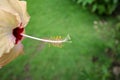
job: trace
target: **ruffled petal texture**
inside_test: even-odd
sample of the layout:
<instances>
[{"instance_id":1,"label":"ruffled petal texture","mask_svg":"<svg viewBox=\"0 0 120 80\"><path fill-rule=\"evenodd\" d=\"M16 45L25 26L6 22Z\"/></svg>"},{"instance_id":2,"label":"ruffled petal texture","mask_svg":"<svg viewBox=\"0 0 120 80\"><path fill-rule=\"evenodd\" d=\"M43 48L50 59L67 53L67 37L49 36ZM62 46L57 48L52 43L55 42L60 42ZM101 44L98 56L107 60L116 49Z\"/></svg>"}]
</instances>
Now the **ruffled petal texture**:
<instances>
[{"instance_id":1,"label":"ruffled petal texture","mask_svg":"<svg viewBox=\"0 0 120 80\"><path fill-rule=\"evenodd\" d=\"M23 53L23 46L20 42L19 44L15 45L13 49L10 49L12 50L8 53L3 55L0 59L0 68L7 64L17 57L18 56Z\"/></svg>"},{"instance_id":2,"label":"ruffled petal texture","mask_svg":"<svg viewBox=\"0 0 120 80\"><path fill-rule=\"evenodd\" d=\"M16 37L13 34L13 30L18 27L20 27L24 28L27 24L29 22L30 16L28 15L26 5L27 5L26 1L12 0L0 0L0 66L2 66L8 63L14 59L16 57L22 52L22 49L21 42L17 43L19 44L15 44Z\"/></svg>"},{"instance_id":3,"label":"ruffled petal texture","mask_svg":"<svg viewBox=\"0 0 120 80\"><path fill-rule=\"evenodd\" d=\"M18 25L18 22L15 15L11 15L13 14L7 12L3 10L0 10L0 16L1 14L0 19L0 58L4 53L8 53L11 49L12 48L14 47L15 39L13 35L12 36L12 31L15 27L16 26Z\"/></svg>"},{"instance_id":4,"label":"ruffled petal texture","mask_svg":"<svg viewBox=\"0 0 120 80\"><path fill-rule=\"evenodd\" d=\"M12 13L12 14L16 15L18 20L19 20L20 24L22 22L24 26L23 26L24 28L27 24L30 18L30 17L27 12L26 3L27 5L26 1L12 0L0 0L0 8L7 11Z\"/></svg>"}]
</instances>

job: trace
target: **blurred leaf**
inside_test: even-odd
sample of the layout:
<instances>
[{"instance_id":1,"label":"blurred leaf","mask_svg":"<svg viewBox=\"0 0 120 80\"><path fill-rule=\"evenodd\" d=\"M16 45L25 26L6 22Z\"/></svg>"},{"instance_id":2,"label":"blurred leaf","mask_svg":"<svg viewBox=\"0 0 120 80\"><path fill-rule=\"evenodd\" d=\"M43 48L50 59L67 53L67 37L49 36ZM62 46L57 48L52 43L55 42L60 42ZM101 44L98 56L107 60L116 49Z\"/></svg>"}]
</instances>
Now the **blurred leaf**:
<instances>
[{"instance_id":1,"label":"blurred leaf","mask_svg":"<svg viewBox=\"0 0 120 80\"><path fill-rule=\"evenodd\" d=\"M95 12L97 9L97 4L94 4L92 8L92 12Z\"/></svg>"},{"instance_id":2,"label":"blurred leaf","mask_svg":"<svg viewBox=\"0 0 120 80\"><path fill-rule=\"evenodd\" d=\"M78 4L82 2L84 0L77 0L77 2Z\"/></svg>"},{"instance_id":3,"label":"blurred leaf","mask_svg":"<svg viewBox=\"0 0 120 80\"><path fill-rule=\"evenodd\" d=\"M116 9L116 5L108 5L108 13L111 14L112 14L112 12Z\"/></svg>"},{"instance_id":4,"label":"blurred leaf","mask_svg":"<svg viewBox=\"0 0 120 80\"><path fill-rule=\"evenodd\" d=\"M98 11L96 12L100 15L106 14L107 15L111 15L119 5L120 1L120 0L77 0L77 3L82 5L84 7L88 7L86 8L90 9L90 11L94 12Z\"/></svg>"},{"instance_id":5,"label":"blurred leaf","mask_svg":"<svg viewBox=\"0 0 120 80\"><path fill-rule=\"evenodd\" d=\"M86 0L87 3L92 4L94 1L95 0Z\"/></svg>"},{"instance_id":6,"label":"blurred leaf","mask_svg":"<svg viewBox=\"0 0 120 80\"><path fill-rule=\"evenodd\" d=\"M102 5L98 5L98 10L99 14L102 14L106 11L105 6Z\"/></svg>"}]
</instances>

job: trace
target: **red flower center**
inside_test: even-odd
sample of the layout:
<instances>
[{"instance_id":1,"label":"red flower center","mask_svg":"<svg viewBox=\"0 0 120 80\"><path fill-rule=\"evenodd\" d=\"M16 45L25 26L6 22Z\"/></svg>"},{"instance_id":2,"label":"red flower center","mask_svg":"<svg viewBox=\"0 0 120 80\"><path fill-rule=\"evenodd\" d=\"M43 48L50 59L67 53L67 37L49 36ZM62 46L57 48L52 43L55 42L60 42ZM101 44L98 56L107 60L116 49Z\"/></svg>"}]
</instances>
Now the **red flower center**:
<instances>
[{"instance_id":1,"label":"red flower center","mask_svg":"<svg viewBox=\"0 0 120 80\"><path fill-rule=\"evenodd\" d=\"M23 33L24 30L25 29L20 27L22 26L18 27L14 29L13 30L13 34L16 39L15 41L15 45L16 44L24 37L20 34Z\"/></svg>"}]
</instances>

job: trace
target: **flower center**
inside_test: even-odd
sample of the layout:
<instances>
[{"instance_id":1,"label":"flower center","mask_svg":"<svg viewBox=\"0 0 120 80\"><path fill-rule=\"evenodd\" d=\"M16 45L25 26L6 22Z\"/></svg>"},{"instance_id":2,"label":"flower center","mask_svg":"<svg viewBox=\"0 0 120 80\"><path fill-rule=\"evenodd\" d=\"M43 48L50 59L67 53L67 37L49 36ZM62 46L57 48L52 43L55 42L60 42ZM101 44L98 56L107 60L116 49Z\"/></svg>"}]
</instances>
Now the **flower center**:
<instances>
[{"instance_id":1,"label":"flower center","mask_svg":"<svg viewBox=\"0 0 120 80\"><path fill-rule=\"evenodd\" d=\"M14 29L13 30L13 34L16 39L15 42L16 45L23 37L21 34L23 33L24 29L25 28L18 27Z\"/></svg>"}]
</instances>

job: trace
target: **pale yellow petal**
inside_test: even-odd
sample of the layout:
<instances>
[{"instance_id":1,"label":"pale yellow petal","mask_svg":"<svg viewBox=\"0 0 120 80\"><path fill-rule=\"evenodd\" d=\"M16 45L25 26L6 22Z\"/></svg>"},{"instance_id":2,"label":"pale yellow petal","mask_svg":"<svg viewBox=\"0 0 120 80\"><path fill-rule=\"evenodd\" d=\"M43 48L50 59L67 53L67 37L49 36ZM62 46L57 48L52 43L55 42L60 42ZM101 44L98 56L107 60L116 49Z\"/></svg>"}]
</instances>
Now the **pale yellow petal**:
<instances>
[{"instance_id":1,"label":"pale yellow petal","mask_svg":"<svg viewBox=\"0 0 120 80\"><path fill-rule=\"evenodd\" d=\"M18 56L23 53L23 46L20 42L19 44L15 45L16 46L12 49L11 50L9 53L5 54L1 57L0 58L0 67L1 67L7 64L17 57Z\"/></svg>"},{"instance_id":2,"label":"pale yellow petal","mask_svg":"<svg viewBox=\"0 0 120 80\"><path fill-rule=\"evenodd\" d=\"M22 10L20 5L19 4L19 0L7 0L10 5L11 5L12 9L13 9L21 15L22 14Z\"/></svg>"},{"instance_id":3,"label":"pale yellow petal","mask_svg":"<svg viewBox=\"0 0 120 80\"><path fill-rule=\"evenodd\" d=\"M0 16L1 14L0 21L0 57L5 53L7 53L14 47L15 43L15 37L13 35L13 29L17 27L18 26L18 22L15 15L11 15L13 14L7 12L3 10L0 10Z\"/></svg>"},{"instance_id":4,"label":"pale yellow petal","mask_svg":"<svg viewBox=\"0 0 120 80\"><path fill-rule=\"evenodd\" d=\"M21 23L22 22L24 26L23 26L24 28L27 24L30 18L30 17L27 12L27 7L26 9L27 4L26 1L13 0L9 0L9 2L12 7L15 11L19 13L21 19Z\"/></svg>"},{"instance_id":5,"label":"pale yellow petal","mask_svg":"<svg viewBox=\"0 0 120 80\"><path fill-rule=\"evenodd\" d=\"M16 27L18 27L19 23L16 16L10 13L0 9L0 27L5 27L12 28L12 29Z\"/></svg>"},{"instance_id":6,"label":"pale yellow petal","mask_svg":"<svg viewBox=\"0 0 120 80\"><path fill-rule=\"evenodd\" d=\"M23 15L23 25L26 26L29 21L30 17L28 13L27 12L27 5L26 1L19 1L19 3L22 9Z\"/></svg>"},{"instance_id":7,"label":"pale yellow petal","mask_svg":"<svg viewBox=\"0 0 120 80\"><path fill-rule=\"evenodd\" d=\"M13 35L11 34L12 35L8 34L4 34L4 37L0 37L0 58L3 54L7 53L14 47L15 43L15 39Z\"/></svg>"},{"instance_id":8,"label":"pale yellow petal","mask_svg":"<svg viewBox=\"0 0 120 80\"><path fill-rule=\"evenodd\" d=\"M18 21L21 23L21 21L19 13L20 11L21 10L18 10L16 11L12 6L14 4L11 4L10 0L0 0L0 9L1 9L8 12L13 14L17 16ZM16 1L17 0L12 0L12 1ZM16 6L19 7L20 9L20 6ZM18 4L18 0L17 1ZM19 11L19 12L16 12L18 11Z\"/></svg>"},{"instance_id":9,"label":"pale yellow petal","mask_svg":"<svg viewBox=\"0 0 120 80\"><path fill-rule=\"evenodd\" d=\"M9 12L15 13L16 12L12 7L10 4L9 0L0 0L0 9L3 9Z\"/></svg>"},{"instance_id":10,"label":"pale yellow petal","mask_svg":"<svg viewBox=\"0 0 120 80\"><path fill-rule=\"evenodd\" d=\"M29 16L26 10L26 2L25 1L13 0L0 0L0 9L2 9L11 13L17 16L17 18L19 21L20 24L22 22L25 27L28 22L30 17Z\"/></svg>"}]
</instances>

